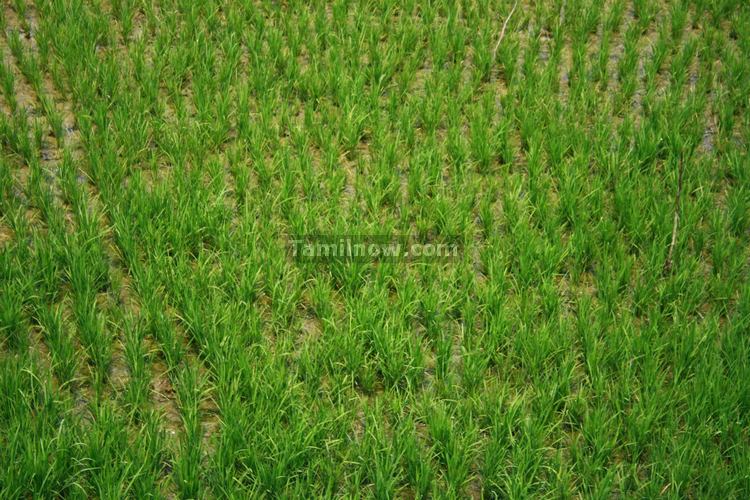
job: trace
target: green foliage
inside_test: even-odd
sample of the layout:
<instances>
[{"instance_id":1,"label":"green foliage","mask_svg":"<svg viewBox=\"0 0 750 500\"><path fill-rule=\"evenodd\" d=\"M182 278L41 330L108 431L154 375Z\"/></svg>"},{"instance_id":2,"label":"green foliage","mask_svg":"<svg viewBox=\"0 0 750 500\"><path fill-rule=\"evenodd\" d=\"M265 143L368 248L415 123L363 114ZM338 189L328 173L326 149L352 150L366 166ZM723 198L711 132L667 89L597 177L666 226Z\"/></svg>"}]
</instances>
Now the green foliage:
<instances>
[{"instance_id":1,"label":"green foliage","mask_svg":"<svg viewBox=\"0 0 750 500\"><path fill-rule=\"evenodd\" d=\"M671 0L518 2L401 2L265 3L261 2L16 0L0 11L0 480L0 497L439 497L747 497L750 490L750 339L750 179L749 174L750 8L739 0ZM463 245L461 256L447 261L305 262L290 257L289 239L302 234L394 235Z\"/></svg>"}]
</instances>

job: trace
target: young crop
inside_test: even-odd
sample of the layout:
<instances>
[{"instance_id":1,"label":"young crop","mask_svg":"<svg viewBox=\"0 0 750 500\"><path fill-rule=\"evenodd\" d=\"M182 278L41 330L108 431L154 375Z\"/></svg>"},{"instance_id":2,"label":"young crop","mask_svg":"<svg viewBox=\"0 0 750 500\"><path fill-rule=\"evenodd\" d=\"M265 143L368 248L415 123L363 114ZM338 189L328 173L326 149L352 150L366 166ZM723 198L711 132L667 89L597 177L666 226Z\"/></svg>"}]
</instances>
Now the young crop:
<instances>
[{"instance_id":1,"label":"young crop","mask_svg":"<svg viewBox=\"0 0 750 500\"><path fill-rule=\"evenodd\" d=\"M231 1L12 1L0 11L0 477L0 497L268 497L487 498L553 496L743 497L750 493L747 396L750 321L748 123L750 9L740 0L405 2L264 3ZM292 250L293 241L343 237L403 245L453 245L459 252L451 257L300 258Z\"/></svg>"}]
</instances>

